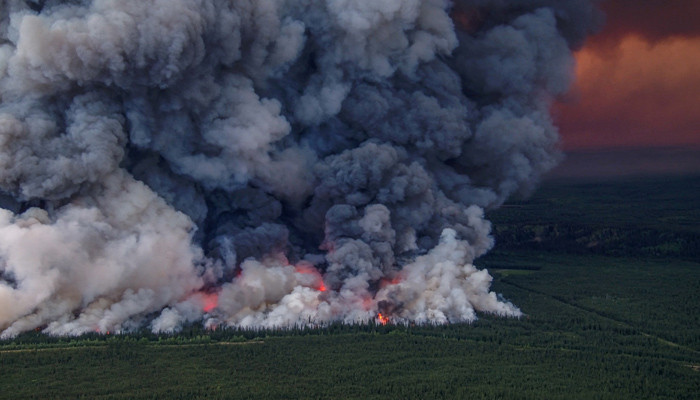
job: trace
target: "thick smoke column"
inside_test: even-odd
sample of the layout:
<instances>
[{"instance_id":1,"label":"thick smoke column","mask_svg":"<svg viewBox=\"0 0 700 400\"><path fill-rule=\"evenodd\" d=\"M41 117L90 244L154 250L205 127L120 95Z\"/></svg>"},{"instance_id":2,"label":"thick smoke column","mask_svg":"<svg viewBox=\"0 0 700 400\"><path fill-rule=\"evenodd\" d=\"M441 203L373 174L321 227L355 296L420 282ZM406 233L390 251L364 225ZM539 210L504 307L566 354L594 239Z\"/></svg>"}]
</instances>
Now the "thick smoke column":
<instances>
[{"instance_id":1,"label":"thick smoke column","mask_svg":"<svg viewBox=\"0 0 700 400\"><path fill-rule=\"evenodd\" d=\"M567 90L572 70L571 49L580 45L596 15L590 0L374 0L0 0L0 330L5 338L36 327L57 335L138 329L173 331L186 322L257 327L367 320L381 316L392 320L440 323L475 320L475 310L516 317L521 311L489 291L491 276L470 264L494 244L482 210L500 205L510 194L527 192L557 160L557 135L547 111L551 98Z\"/></svg>"}]
</instances>

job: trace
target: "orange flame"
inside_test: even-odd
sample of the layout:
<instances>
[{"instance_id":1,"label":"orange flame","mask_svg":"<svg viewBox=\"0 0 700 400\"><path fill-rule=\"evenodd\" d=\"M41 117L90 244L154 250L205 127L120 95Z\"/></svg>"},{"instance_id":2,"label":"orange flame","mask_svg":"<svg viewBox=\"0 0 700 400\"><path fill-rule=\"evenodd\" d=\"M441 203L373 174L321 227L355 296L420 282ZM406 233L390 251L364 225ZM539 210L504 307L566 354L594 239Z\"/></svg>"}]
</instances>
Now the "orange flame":
<instances>
[{"instance_id":1,"label":"orange flame","mask_svg":"<svg viewBox=\"0 0 700 400\"><path fill-rule=\"evenodd\" d=\"M202 296L203 300L203 304L202 309L205 313L208 313L215 309L218 305L218 293L209 293L207 294L203 294Z\"/></svg>"},{"instance_id":2,"label":"orange flame","mask_svg":"<svg viewBox=\"0 0 700 400\"><path fill-rule=\"evenodd\" d=\"M387 324L389 320L388 316L386 316L381 313L379 313L377 317L378 321L381 325L385 325Z\"/></svg>"},{"instance_id":3,"label":"orange flame","mask_svg":"<svg viewBox=\"0 0 700 400\"><path fill-rule=\"evenodd\" d=\"M392 278L382 278L380 281L380 288L384 288L391 285L395 285L399 284L402 280L400 276L398 275Z\"/></svg>"},{"instance_id":4,"label":"orange flame","mask_svg":"<svg viewBox=\"0 0 700 400\"><path fill-rule=\"evenodd\" d=\"M315 289L324 292L328 289L327 288L319 271L312 265L306 262L301 262L295 265L295 269L296 273L313 275L316 278Z\"/></svg>"}]
</instances>

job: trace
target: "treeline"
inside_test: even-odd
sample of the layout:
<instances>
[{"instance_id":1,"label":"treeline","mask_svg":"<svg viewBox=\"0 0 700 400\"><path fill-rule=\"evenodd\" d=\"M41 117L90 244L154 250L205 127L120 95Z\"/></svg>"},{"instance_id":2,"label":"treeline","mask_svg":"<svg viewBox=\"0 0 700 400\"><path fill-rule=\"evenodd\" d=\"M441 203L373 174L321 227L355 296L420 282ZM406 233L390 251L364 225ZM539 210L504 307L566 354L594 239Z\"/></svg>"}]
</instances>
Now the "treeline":
<instances>
[{"instance_id":1,"label":"treeline","mask_svg":"<svg viewBox=\"0 0 700 400\"><path fill-rule=\"evenodd\" d=\"M536 315L515 319L484 315L472 324L427 325L403 324L379 324L372 322L365 324L351 324L335 323L317 327L302 326L290 328L246 329L235 327L208 330L199 325L188 325L178 332L171 334L158 334L145 330L105 335L91 333L75 337L54 337L38 332L26 332L13 339L0 341L0 350L31 350L68 348L162 346L232 344L263 342L278 339L331 337L340 340L366 341L385 336L398 343L407 341L416 344L427 338L460 342L464 341L497 346L510 346L535 349L565 349L605 354L623 354L631 356L660 357L688 362L695 360L686 352L673 347L661 346L657 338L650 336L631 326L612 323L593 314L574 314L555 306L544 308Z\"/></svg>"},{"instance_id":2,"label":"treeline","mask_svg":"<svg viewBox=\"0 0 700 400\"><path fill-rule=\"evenodd\" d=\"M40 328L32 331L25 332L13 338L0 340L0 347L6 349L38 347L91 346L123 342L141 344L201 344L221 342L240 342L273 337L370 333L387 333L399 329L410 329L407 325L381 324L371 320L364 323L345 323L337 322L315 326L311 325L302 325L290 327L267 328L219 327L215 329L207 329L200 323L185 324L180 330L170 333L155 333L145 328L140 330L106 334L90 332L75 336L54 336L43 333ZM423 327L425 329L440 328L432 325Z\"/></svg>"},{"instance_id":3,"label":"treeline","mask_svg":"<svg viewBox=\"0 0 700 400\"><path fill-rule=\"evenodd\" d=\"M571 253L572 254L594 254L614 256L655 257L667 257L687 259L700 259L700 234L692 232L675 232L652 229L636 229L632 227L598 226L585 225L563 222L565 223L535 224L512 224L500 223L494 224L493 233L497 244L497 248L501 250L528 250Z\"/></svg>"},{"instance_id":4,"label":"treeline","mask_svg":"<svg viewBox=\"0 0 700 400\"><path fill-rule=\"evenodd\" d=\"M548 182L529 199L514 200L495 210L491 210L487 215L492 221L497 250L530 250L576 254L593 254L619 256L700 259L700 208L697 203L700 196L700 176L589 183L578 183Z\"/></svg>"}]
</instances>

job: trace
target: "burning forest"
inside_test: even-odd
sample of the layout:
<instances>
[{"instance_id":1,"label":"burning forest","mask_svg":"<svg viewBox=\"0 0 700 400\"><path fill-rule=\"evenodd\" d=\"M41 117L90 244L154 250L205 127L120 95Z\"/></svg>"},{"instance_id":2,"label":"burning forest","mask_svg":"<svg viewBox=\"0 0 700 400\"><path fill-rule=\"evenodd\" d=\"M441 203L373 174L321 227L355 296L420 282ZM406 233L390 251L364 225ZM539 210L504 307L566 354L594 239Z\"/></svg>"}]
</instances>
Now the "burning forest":
<instances>
[{"instance_id":1,"label":"burning forest","mask_svg":"<svg viewBox=\"0 0 700 400\"><path fill-rule=\"evenodd\" d=\"M511 195L531 192L541 176L558 162L557 131L549 114L550 100L566 91L573 76L573 52L596 25L598 15L591 0L517 0L0 0L0 333L5 338L38 328L51 335L77 335L87 332L119 332L145 328L171 333L186 323L202 322L205 326L274 327L361 321L435 323L470 322L480 312L519 317L521 310L490 291L491 276L472 263L494 245L484 210L497 207Z\"/></svg>"}]
</instances>

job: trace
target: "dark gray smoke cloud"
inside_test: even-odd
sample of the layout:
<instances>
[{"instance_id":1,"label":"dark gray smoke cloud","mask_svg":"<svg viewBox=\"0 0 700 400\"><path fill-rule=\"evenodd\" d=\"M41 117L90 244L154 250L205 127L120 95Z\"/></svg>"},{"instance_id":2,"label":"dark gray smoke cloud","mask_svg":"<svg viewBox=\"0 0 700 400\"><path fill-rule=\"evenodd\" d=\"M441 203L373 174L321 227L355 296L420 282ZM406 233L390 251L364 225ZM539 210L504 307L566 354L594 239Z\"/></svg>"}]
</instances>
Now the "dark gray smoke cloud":
<instances>
[{"instance_id":1,"label":"dark gray smoke cloud","mask_svg":"<svg viewBox=\"0 0 700 400\"><path fill-rule=\"evenodd\" d=\"M531 191L541 175L558 161L557 134L547 111L552 98L568 89L573 65L571 52L588 34L596 15L591 1L499 0L235 0L8 0L0 1L0 330L5 338L36 327L52 334L119 331L147 326L156 331L175 331L182 323L203 320L207 325L270 326L369 320L381 314L394 320L439 323L475 320L477 311L518 317L519 309L489 291L491 277L471 264L494 245L483 209L499 206L509 195Z\"/></svg>"}]
</instances>

